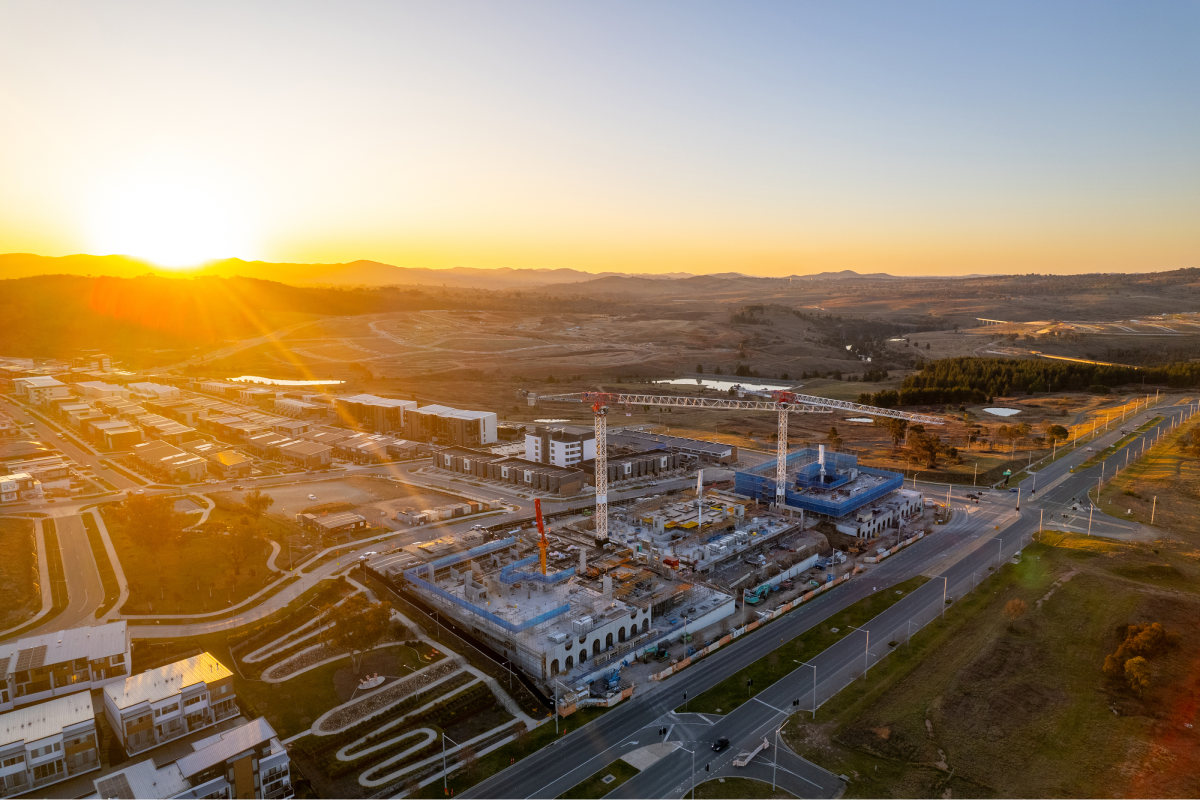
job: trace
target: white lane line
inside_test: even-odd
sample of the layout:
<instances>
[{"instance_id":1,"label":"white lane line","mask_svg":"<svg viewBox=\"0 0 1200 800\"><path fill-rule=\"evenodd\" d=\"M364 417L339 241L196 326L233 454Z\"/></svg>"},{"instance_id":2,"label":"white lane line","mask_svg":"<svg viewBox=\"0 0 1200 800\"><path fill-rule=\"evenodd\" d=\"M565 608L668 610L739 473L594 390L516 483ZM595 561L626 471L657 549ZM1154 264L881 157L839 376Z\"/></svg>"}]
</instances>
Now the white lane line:
<instances>
[{"instance_id":1,"label":"white lane line","mask_svg":"<svg viewBox=\"0 0 1200 800\"><path fill-rule=\"evenodd\" d=\"M788 714L789 712L779 709L769 704L757 697L752 698L758 702L774 710L779 713L784 714Z\"/></svg>"}]
</instances>

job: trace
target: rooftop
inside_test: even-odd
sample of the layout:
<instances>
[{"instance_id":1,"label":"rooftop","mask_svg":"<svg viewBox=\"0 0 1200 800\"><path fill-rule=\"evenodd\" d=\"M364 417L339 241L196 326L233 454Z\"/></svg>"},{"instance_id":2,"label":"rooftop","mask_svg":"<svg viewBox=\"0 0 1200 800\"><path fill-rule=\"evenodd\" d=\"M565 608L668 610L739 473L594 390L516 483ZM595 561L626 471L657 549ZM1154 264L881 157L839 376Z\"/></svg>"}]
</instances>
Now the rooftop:
<instances>
[{"instance_id":1,"label":"rooftop","mask_svg":"<svg viewBox=\"0 0 1200 800\"><path fill-rule=\"evenodd\" d=\"M180 693L185 688L192 685L211 682L232 676L232 672L210 654L206 652L199 655L153 670L130 676L121 683L114 683L104 686L103 690L117 708L123 709L147 702L152 703Z\"/></svg>"},{"instance_id":2,"label":"rooftop","mask_svg":"<svg viewBox=\"0 0 1200 800\"><path fill-rule=\"evenodd\" d=\"M260 717L236 728L194 743L197 752L183 756L175 762L184 776L196 775L258 745L271 741L276 738L276 733L265 718Z\"/></svg>"},{"instance_id":3,"label":"rooftop","mask_svg":"<svg viewBox=\"0 0 1200 800\"><path fill-rule=\"evenodd\" d=\"M0 643L0 675L50 664L55 664L79 658L97 659L125 653L127 648L127 622L120 621L90 627L74 628Z\"/></svg>"},{"instance_id":4,"label":"rooftop","mask_svg":"<svg viewBox=\"0 0 1200 800\"><path fill-rule=\"evenodd\" d=\"M24 741L30 743L59 733L65 728L95 719L90 691L82 691L75 694L57 698L0 715L0 747Z\"/></svg>"}]
</instances>

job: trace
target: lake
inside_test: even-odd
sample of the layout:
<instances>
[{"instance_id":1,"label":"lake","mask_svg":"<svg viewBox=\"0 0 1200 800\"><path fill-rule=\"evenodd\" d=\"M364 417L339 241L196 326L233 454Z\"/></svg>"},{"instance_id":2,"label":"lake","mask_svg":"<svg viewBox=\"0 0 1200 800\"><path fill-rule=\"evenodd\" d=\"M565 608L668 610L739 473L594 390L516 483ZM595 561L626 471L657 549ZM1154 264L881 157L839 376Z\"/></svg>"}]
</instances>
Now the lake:
<instances>
[{"instance_id":1,"label":"lake","mask_svg":"<svg viewBox=\"0 0 1200 800\"><path fill-rule=\"evenodd\" d=\"M984 408L983 410L987 413L998 416L1007 417L1022 413L1020 409L1002 408Z\"/></svg>"},{"instance_id":2,"label":"lake","mask_svg":"<svg viewBox=\"0 0 1200 800\"><path fill-rule=\"evenodd\" d=\"M660 384L699 387L704 387L721 391L726 391L739 385L747 390L754 391L786 390L792 388L794 384L783 382L773 382L769 383L707 378L681 378L677 379L667 379L654 381L655 384Z\"/></svg>"},{"instance_id":3,"label":"lake","mask_svg":"<svg viewBox=\"0 0 1200 800\"><path fill-rule=\"evenodd\" d=\"M336 385L343 384L345 381L337 380L293 380L273 379L257 376L241 376L229 379L234 382L258 383L263 384L285 386L305 386Z\"/></svg>"}]
</instances>

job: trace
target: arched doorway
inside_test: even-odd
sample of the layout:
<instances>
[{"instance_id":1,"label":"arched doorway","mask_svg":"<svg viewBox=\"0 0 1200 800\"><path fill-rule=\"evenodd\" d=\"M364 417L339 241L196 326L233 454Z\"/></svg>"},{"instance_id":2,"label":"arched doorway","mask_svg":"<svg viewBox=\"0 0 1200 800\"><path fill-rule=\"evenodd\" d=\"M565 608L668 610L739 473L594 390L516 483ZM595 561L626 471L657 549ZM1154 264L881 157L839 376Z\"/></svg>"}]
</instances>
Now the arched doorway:
<instances>
[{"instance_id":1,"label":"arched doorway","mask_svg":"<svg viewBox=\"0 0 1200 800\"><path fill-rule=\"evenodd\" d=\"M623 626L618 629L618 641L623 643L626 639L626 634L625 629Z\"/></svg>"},{"instance_id":2,"label":"arched doorway","mask_svg":"<svg viewBox=\"0 0 1200 800\"><path fill-rule=\"evenodd\" d=\"M559 670L559 663L558 659L554 659L551 663L550 668L550 673L552 676L558 674Z\"/></svg>"},{"instance_id":3,"label":"arched doorway","mask_svg":"<svg viewBox=\"0 0 1200 800\"><path fill-rule=\"evenodd\" d=\"M643 619L642 628L642 632L644 633L648 632L649 628L649 618Z\"/></svg>"},{"instance_id":4,"label":"arched doorway","mask_svg":"<svg viewBox=\"0 0 1200 800\"><path fill-rule=\"evenodd\" d=\"M601 644L599 638L593 642L593 657L598 656L601 651Z\"/></svg>"},{"instance_id":5,"label":"arched doorway","mask_svg":"<svg viewBox=\"0 0 1200 800\"><path fill-rule=\"evenodd\" d=\"M607 635L605 649L611 649L613 645L613 635L610 631Z\"/></svg>"},{"instance_id":6,"label":"arched doorway","mask_svg":"<svg viewBox=\"0 0 1200 800\"><path fill-rule=\"evenodd\" d=\"M588 650L585 644L581 649L579 656L579 663L582 664L587 660L588 656Z\"/></svg>"},{"instance_id":7,"label":"arched doorway","mask_svg":"<svg viewBox=\"0 0 1200 800\"><path fill-rule=\"evenodd\" d=\"M570 672L574 665L572 656L567 656L565 663L565 669Z\"/></svg>"}]
</instances>

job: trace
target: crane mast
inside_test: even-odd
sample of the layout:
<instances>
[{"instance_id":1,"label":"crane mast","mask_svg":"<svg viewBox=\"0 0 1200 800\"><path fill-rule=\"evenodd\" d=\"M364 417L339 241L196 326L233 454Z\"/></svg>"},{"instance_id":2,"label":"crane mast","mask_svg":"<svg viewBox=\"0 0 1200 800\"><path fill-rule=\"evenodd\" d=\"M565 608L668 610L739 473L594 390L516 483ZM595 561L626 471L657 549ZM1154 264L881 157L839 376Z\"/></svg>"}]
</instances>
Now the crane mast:
<instances>
[{"instance_id":1,"label":"crane mast","mask_svg":"<svg viewBox=\"0 0 1200 800\"><path fill-rule=\"evenodd\" d=\"M540 571L542 575L547 575L547 551L548 543L543 520L540 499L536 499L534 504L535 510L536 520L539 532L539 545Z\"/></svg>"},{"instance_id":2,"label":"crane mast","mask_svg":"<svg viewBox=\"0 0 1200 800\"><path fill-rule=\"evenodd\" d=\"M592 402L596 448L595 471L596 506L594 517L596 542L601 545L608 540L607 417L610 405L703 408L750 411L776 411L778 424L776 463L776 506L782 506L785 501L788 419L791 413L832 413L837 410L872 416L900 419L934 425L944 425L944 420L937 416L907 412L778 390L767 392L745 392L759 395L762 399L731 399L600 392L585 392L575 395L543 396L538 400ZM538 512L539 529L541 529L540 502L534 501ZM545 552L543 544L542 565L545 572Z\"/></svg>"}]
</instances>

